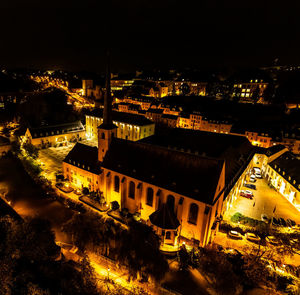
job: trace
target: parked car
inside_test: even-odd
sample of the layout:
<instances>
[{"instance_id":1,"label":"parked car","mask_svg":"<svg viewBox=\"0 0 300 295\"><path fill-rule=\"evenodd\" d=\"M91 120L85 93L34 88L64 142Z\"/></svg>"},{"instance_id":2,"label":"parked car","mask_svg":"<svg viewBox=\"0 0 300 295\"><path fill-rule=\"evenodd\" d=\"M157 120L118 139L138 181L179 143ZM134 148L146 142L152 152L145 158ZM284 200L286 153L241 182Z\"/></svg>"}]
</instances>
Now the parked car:
<instances>
[{"instance_id":1,"label":"parked car","mask_svg":"<svg viewBox=\"0 0 300 295\"><path fill-rule=\"evenodd\" d=\"M272 220L272 225L275 226L279 226L280 224L279 220L277 218L273 217Z\"/></svg>"},{"instance_id":2,"label":"parked car","mask_svg":"<svg viewBox=\"0 0 300 295\"><path fill-rule=\"evenodd\" d=\"M280 225L285 226L283 227L287 227L288 226L286 221L282 218L279 218Z\"/></svg>"},{"instance_id":3,"label":"parked car","mask_svg":"<svg viewBox=\"0 0 300 295\"><path fill-rule=\"evenodd\" d=\"M270 222L269 221L269 219L267 215L266 214L262 214L261 216L261 220L266 223Z\"/></svg>"},{"instance_id":4,"label":"parked car","mask_svg":"<svg viewBox=\"0 0 300 295\"><path fill-rule=\"evenodd\" d=\"M252 242L258 242L262 239L260 237L253 233L246 233L246 239Z\"/></svg>"},{"instance_id":5,"label":"parked car","mask_svg":"<svg viewBox=\"0 0 300 295\"><path fill-rule=\"evenodd\" d=\"M287 223L288 223L290 227L295 227L296 226L296 222L294 220L288 219L287 218Z\"/></svg>"},{"instance_id":6,"label":"parked car","mask_svg":"<svg viewBox=\"0 0 300 295\"><path fill-rule=\"evenodd\" d=\"M253 195L252 191L248 190L241 190L240 192L240 196L251 199L253 199Z\"/></svg>"},{"instance_id":7,"label":"parked car","mask_svg":"<svg viewBox=\"0 0 300 295\"><path fill-rule=\"evenodd\" d=\"M79 189L77 189L73 191L74 193L74 194L78 195L82 195L82 191Z\"/></svg>"},{"instance_id":8,"label":"parked car","mask_svg":"<svg viewBox=\"0 0 300 295\"><path fill-rule=\"evenodd\" d=\"M253 174L251 175L250 176L249 181L252 182L256 182L256 178L254 174Z\"/></svg>"},{"instance_id":9,"label":"parked car","mask_svg":"<svg viewBox=\"0 0 300 295\"><path fill-rule=\"evenodd\" d=\"M266 238L266 242L273 245L278 245L279 243L279 242L275 236L267 236Z\"/></svg>"},{"instance_id":10,"label":"parked car","mask_svg":"<svg viewBox=\"0 0 300 295\"><path fill-rule=\"evenodd\" d=\"M260 172L255 172L255 177L261 179L262 177Z\"/></svg>"},{"instance_id":11,"label":"parked car","mask_svg":"<svg viewBox=\"0 0 300 295\"><path fill-rule=\"evenodd\" d=\"M254 174L255 173L261 173L261 169L257 167L253 167Z\"/></svg>"},{"instance_id":12,"label":"parked car","mask_svg":"<svg viewBox=\"0 0 300 295\"><path fill-rule=\"evenodd\" d=\"M232 230L230 231L229 232L229 237L233 238L234 239L242 239L243 238L242 234L236 231Z\"/></svg>"},{"instance_id":13,"label":"parked car","mask_svg":"<svg viewBox=\"0 0 300 295\"><path fill-rule=\"evenodd\" d=\"M244 186L245 187L255 190L256 190L256 185L248 183L245 183Z\"/></svg>"}]
</instances>

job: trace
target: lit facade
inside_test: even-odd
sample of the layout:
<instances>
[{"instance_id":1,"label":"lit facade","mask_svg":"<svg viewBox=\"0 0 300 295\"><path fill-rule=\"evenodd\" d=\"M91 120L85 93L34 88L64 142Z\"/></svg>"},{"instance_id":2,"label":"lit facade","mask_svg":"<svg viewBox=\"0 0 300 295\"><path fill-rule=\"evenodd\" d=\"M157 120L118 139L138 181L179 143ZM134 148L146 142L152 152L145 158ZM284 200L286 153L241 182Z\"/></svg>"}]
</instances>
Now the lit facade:
<instances>
[{"instance_id":1,"label":"lit facade","mask_svg":"<svg viewBox=\"0 0 300 295\"><path fill-rule=\"evenodd\" d=\"M68 145L69 142L75 142L80 141L85 138L85 131L84 127L80 121L76 121L78 122L57 125L41 127L39 128L28 128L23 136L21 136L21 142L29 142L33 145L39 148L45 148L53 146L53 147L64 146Z\"/></svg>"},{"instance_id":2,"label":"lit facade","mask_svg":"<svg viewBox=\"0 0 300 295\"><path fill-rule=\"evenodd\" d=\"M245 134L248 139L253 145L261 147L268 148L271 146L272 146L272 139L270 135L266 133L262 133L246 131Z\"/></svg>"},{"instance_id":3,"label":"lit facade","mask_svg":"<svg viewBox=\"0 0 300 295\"><path fill-rule=\"evenodd\" d=\"M133 115L125 113L125 117L121 112L114 112L112 117L116 119L112 122L117 126L117 138L120 138L133 141L136 141L149 136L153 135L155 131L155 124L149 120L148 120L142 116L137 115ZM102 114L96 115L97 114L86 115L86 133L88 138L92 140L97 140L98 134L98 128L103 122Z\"/></svg>"},{"instance_id":4,"label":"lit facade","mask_svg":"<svg viewBox=\"0 0 300 295\"><path fill-rule=\"evenodd\" d=\"M259 101L263 99L263 94L268 85L268 83L260 79L253 79L248 82L243 82L234 84L233 87L233 96L239 97L241 101L247 101L247 100L251 101L254 93L257 91L257 98L255 98Z\"/></svg>"}]
</instances>

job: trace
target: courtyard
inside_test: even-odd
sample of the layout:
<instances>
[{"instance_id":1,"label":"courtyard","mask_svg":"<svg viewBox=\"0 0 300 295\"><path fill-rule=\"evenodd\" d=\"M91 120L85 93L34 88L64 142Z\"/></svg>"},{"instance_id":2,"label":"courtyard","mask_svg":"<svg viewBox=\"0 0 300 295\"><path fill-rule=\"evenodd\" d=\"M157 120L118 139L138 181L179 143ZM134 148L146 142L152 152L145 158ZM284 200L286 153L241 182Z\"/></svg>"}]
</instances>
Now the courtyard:
<instances>
[{"instance_id":1,"label":"courtyard","mask_svg":"<svg viewBox=\"0 0 300 295\"><path fill-rule=\"evenodd\" d=\"M236 201L235 201L230 209L225 212L224 216L224 220L230 220L231 216L237 212L249 217L259 220L261 220L262 213L263 214L267 215L269 219L273 217L277 218L292 219L298 224L300 224L300 212L285 198L281 195L274 189L268 186L266 179L257 179L255 183L256 187L256 190L252 190L248 188L244 187L241 189L246 190L251 190L253 193L254 197L252 200L241 196L238 196Z\"/></svg>"}]
</instances>

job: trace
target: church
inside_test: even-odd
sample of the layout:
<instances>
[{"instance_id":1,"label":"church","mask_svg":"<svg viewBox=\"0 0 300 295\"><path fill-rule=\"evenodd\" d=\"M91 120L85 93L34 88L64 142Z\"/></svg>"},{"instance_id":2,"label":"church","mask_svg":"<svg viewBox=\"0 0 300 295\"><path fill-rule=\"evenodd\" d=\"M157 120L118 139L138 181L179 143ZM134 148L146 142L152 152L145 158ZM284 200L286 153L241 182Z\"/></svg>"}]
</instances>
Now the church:
<instances>
[{"instance_id":1,"label":"church","mask_svg":"<svg viewBox=\"0 0 300 295\"><path fill-rule=\"evenodd\" d=\"M110 74L109 66L107 70L106 87L103 116L103 122L98 128L98 148L78 143L74 147L69 153L63 162L63 174L75 188L87 187L92 191L98 190L102 192L107 204L117 200L121 208L127 208L129 212L133 214L138 213L143 221L153 228L157 234L161 237L162 245L176 247L183 243L192 243L197 245L204 246L211 242L218 228L223 206L225 181L225 160L173 149L150 142L134 141L117 138L117 126L112 123L112 106L110 92Z\"/></svg>"}]
</instances>

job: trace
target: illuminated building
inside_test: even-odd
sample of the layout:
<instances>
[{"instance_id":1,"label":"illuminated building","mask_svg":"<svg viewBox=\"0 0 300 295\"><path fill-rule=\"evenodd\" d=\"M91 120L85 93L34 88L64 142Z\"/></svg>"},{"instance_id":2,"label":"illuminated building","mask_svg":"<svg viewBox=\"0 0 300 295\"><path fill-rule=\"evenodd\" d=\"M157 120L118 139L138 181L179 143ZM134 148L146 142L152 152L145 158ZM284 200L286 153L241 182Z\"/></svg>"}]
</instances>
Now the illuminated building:
<instances>
[{"instance_id":1,"label":"illuminated building","mask_svg":"<svg viewBox=\"0 0 300 295\"><path fill-rule=\"evenodd\" d=\"M94 87L94 81L89 79L90 80L84 79L82 81L82 95L88 97L95 97L93 98L98 99L102 98L102 87L99 85L95 85Z\"/></svg>"},{"instance_id":2,"label":"illuminated building","mask_svg":"<svg viewBox=\"0 0 300 295\"><path fill-rule=\"evenodd\" d=\"M268 85L268 83L261 79L252 79L248 81L238 82L233 85L233 97L237 97L242 101L252 101L254 98L254 94L256 95L255 100L259 101L260 103L263 98L263 94Z\"/></svg>"},{"instance_id":3,"label":"illuminated building","mask_svg":"<svg viewBox=\"0 0 300 295\"><path fill-rule=\"evenodd\" d=\"M118 127L116 137L128 140L136 141L149 136L153 135L155 131L155 124L151 121L147 119L143 116L134 114L113 111L112 113L113 123ZM103 109L95 109L89 113L86 117L86 134L89 139L96 140L98 136L97 129L103 122Z\"/></svg>"},{"instance_id":4,"label":"illuminated building","mask_svg":"<svg viewBox=\"0 0 300 295\"><path fill-rule=\"evenodd\" d=\"M186 81L176 81L174 82L173 83L176 96L177 95L183 94L182 93L181 87L182 89L183 85L186 85L188 88L190 93L197 96L205 96L206 94L206 92L207 82Z\"/></svg>"},{"instance_id":5,"label":"illuminated building","mask_svg":"<svg viewBox=\"0 0 300 295\"><path fill-rule=\"evenodd\" d=\"M264 173L266 178L275 189L283 196L288 200L300 211L300 160L298 159L292 154L283 148L281 155L270 161L269 160Z\"/></svg>"},{"instance_id":6,"label":"illuminated building","mask_svg":"<svg viewBox=\"0 0 300 295\"><path fill-rule=\"evenodd\" d=\"M246 131L245 134L248 139L253 145L266 148L270 147L272 145L271 140L272 142L272 137L267 133L254 132Z\"/></svg>"},{"instance_id":7,"label":"illuminated building","mask_svg":"<svg viewBox=\"0 0 300 295\"><path fill-rule=\"evenodd\" d=\"M21 142L29 142L35 146L39 148L44 148L52 146L66 146L70 142L74 142L79 141L85 138L85 131L84 127L80 121L75 121L77 122L54 125L37 127L37 128L28 127L24 135L21 136Z\"/></svg>"},{"instance_id":8,"label":"illuminated building","mask_svg":"<svg viewBox=\"0 0 300 295\"><path fill-rule=\"evenodd\" d=\"M124 88L131 87L133 85L134 81L133 79L121 79L115 78L111 80L111 90L114 91L119 90L123 90Z\"/></svg>"},{"instance_id":9,"label":"illuminated building","mask_svg":"<svg viewBox=\"0 0 300 295\"><path fill-rule=\"evenodd\" d=\"M130 141L117 138L118 127L114 124L111 103L109 77L109 70L107 74L105 99L102 124L96 124L98 135L98 148L90 147L77 143L67 156L63 162L63 172L65 177L69 179L73 186L80 187L86 185L92 190L103 192L106 201L109 205L112 201L117 201L121 208L127 208L131 214L140 214L142 220L152 227L162 239L162 243L175 246L185 240L193 240L195 244L205 245L212 241L217 230L220 219L223 203L225 184L225 168L224 159L207 157L198 153L185 152L180 150L170 149L155 143L143 141L154 136L146 137L141 141Z\"/></svg>"}]
</instances>

